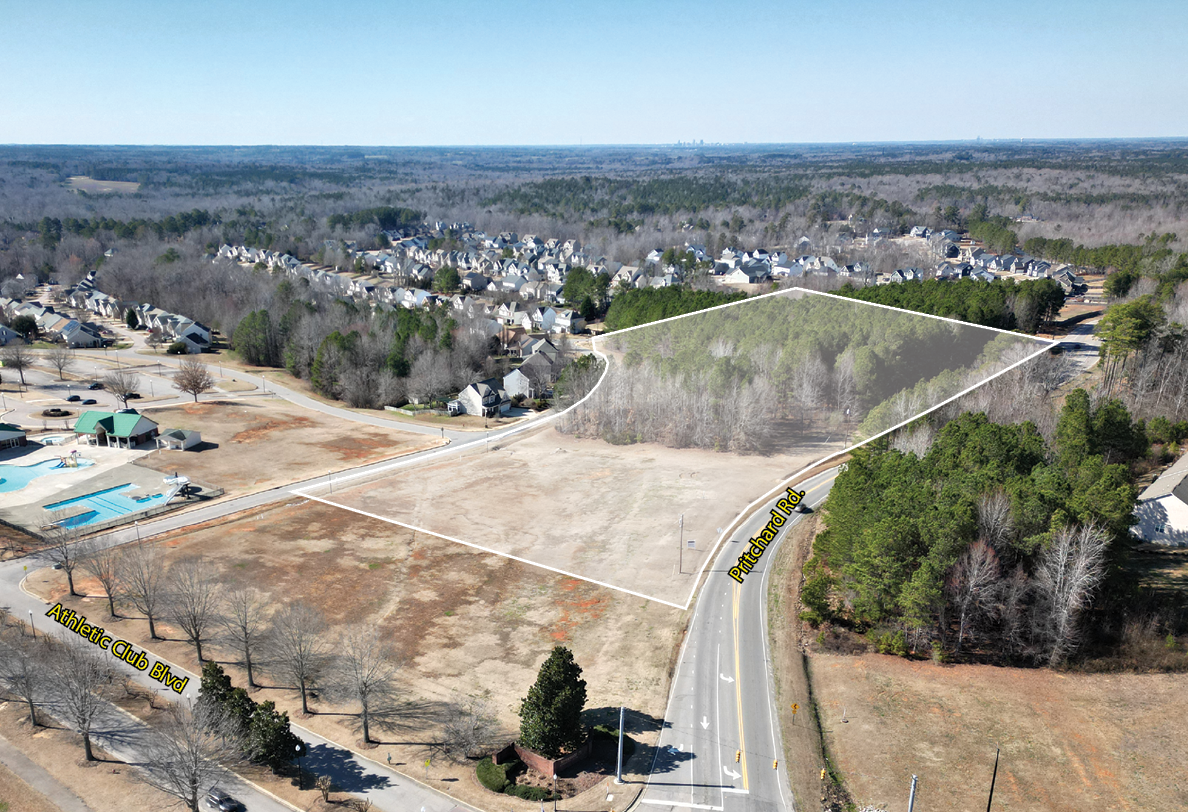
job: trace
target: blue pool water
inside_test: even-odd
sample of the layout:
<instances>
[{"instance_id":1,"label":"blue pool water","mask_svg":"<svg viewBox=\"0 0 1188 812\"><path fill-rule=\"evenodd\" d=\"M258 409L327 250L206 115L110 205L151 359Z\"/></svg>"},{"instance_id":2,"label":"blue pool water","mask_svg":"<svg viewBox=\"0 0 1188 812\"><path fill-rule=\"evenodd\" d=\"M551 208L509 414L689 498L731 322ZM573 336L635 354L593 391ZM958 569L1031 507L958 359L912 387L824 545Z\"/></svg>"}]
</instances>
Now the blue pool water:
<instances>
[{"instance_id":1,"label":"blue pool water","mask_svg":"<svg viewBox=\"0 0 1188 812\"><path fill-rule=\"evenodd\" d=\"M0 493L6 493L22 489L34 479L45 475L75 470L72 466L65 466L60 460L52 459L33 464L24 466L9 464L0 464ZM85 467L91 465L94 461L82 459L78 461L78 467Z\"/></svg>"},{"instance_id":2,"label":"blue pool water","mask_svg":"<svg viewBox=\"0 0 1188 812\"><path fill-rule=\"evenodd\" d=\"M48 505L43 508L49 512L68 510L72 515L59 523L66 527L78 527L117 518L154 507L162 503L166 494L159 494L134 497L120 492L137 487L130 483L126 484Z\"/></svg>"}]
</instances>

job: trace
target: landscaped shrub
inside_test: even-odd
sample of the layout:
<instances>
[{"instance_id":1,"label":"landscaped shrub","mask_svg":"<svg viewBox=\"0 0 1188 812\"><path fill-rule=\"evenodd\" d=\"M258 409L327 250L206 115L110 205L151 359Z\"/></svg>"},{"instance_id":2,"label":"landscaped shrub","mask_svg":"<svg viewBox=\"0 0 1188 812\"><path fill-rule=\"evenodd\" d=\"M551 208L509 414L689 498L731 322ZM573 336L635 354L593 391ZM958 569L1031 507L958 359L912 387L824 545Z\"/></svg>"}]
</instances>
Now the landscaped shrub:
<instances>
[{"instance_id":1,"label":"landscaped shrub","mask_svg":"<svg viewBox=\"0 0 1188 812\"><path fill-rule=\"evenodd\" d=\"M504 789L504 793L530 801L544 801L552 799L552 794L549 790L539 787L527 785L520 785L512 784Z\"/></svg>"},{"instance_id":2,"label":"landscaped shrub","mask_svg":"<svg viewBox=\"0 0 1188 812\"><path fill-rule=\"evenodd\" d=\"M187 354L187 345L181 341L175 341L167 349L167 354L176 355Z\"/></svg>"},{"instance_id":3,"label":"landscaped shrub","mask_svg":"<svg viewBox=\"0 0 1188 812\"><path fill-rule=\"evenodd\" d=\"M483 786L495 792L502 793L512 783L507 774L510 768L518 766L520 762L514 760L504 764L496 764L489 758L484 758L476 765L476 775Z\"/></svg>"}]
</instances>

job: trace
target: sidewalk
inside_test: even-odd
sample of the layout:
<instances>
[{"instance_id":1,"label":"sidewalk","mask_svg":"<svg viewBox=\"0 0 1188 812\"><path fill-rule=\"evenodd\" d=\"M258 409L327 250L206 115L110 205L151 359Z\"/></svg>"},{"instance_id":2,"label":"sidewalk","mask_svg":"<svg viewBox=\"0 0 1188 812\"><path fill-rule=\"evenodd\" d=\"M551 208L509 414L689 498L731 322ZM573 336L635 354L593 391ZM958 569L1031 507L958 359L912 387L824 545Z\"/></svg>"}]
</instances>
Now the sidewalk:
<instances>
[{"instance_id":1,"label":"sidewalk","mask_svg":"<svg viewBox=\"0 0 1188 812\"><path fill-rule=\"evenodd\" d=\"M64 812L91 812L90 808L70 790L53 777L50 773L17 750L18 749L0 734L0 761L34 789L45 797Z\"/></svg>"}]
</instances>

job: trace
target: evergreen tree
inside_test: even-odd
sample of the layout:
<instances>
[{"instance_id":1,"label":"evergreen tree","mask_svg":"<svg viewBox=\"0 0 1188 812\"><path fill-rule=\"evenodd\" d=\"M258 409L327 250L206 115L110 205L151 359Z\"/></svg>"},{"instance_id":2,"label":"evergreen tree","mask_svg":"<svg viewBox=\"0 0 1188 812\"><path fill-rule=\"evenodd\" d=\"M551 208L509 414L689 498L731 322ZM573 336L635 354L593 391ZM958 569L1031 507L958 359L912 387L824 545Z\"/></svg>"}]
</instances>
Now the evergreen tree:
<instances>
[{"instance_id":1,"label":"evergreen tree","mask_svg":"<svg viewBox=\"0 0 1188 812\"><path fill-rule=\"evenodd\" d=\"M520 708L520 744L549 758L555 758L582 745L585 740L585 731L581 723L581 715L586 699L586 683L581 677L582 669L576 663L570 650L563 646L557 646L540 668L536 682L530 689Z\"/></svg>"},{"instance_id":2,"label":"evergreen tree","mask_svg":"<svg viewBox=\"0 0 1188 812\"><path fill-rule=\"evenodd\" d=\"M299 755L305 755L305 743L291 731L287 713L277 711L274 702L266 701L255 706L248 733L248 753L253 762L265 764L275 771L288 764Z\"/></svg>"}]
</instances>

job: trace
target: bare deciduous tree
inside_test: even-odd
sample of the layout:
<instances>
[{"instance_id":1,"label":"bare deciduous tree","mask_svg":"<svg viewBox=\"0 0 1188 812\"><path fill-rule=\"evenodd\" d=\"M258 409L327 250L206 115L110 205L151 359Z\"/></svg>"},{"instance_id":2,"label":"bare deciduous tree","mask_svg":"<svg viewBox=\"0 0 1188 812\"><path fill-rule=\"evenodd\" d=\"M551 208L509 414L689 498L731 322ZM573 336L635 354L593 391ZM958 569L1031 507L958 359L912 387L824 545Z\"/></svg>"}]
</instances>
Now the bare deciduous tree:
<instances>
[{"instance_id":1,"label":"bare deciduous tree","mask_svg":"<svg viewBox=\"0 0 1188 812\"><path fill-rule=\"evenodd\" d=\"M127 369L118 369L108 373L103 377L102 381L107 390L120 400L126 409L131 395L135 394L139 391L140 385L139 375Z\"/></svg>"},{"instance_id":2,"label":"bare deciduous tree","mask_svg":"<svg viewBox=\"0 0 1188 812\"><path fill-rule=\"evenodd\" d=\"M219 599L218 586L214 571L205 560L199 557L190 557L177 562L168 570L168 614L170 619L195 647L199 663L204 662L202 645L204 640L208 640L212 630L218 622Z\"/></svg>"},{"instance_id":3,"label":"bare deciduous tree","mask_svg":"<svg viewBox=\"0 0 1188 812\"><path fill-rule=\"evenodd\" d=\"M214 389L215 383L206 365L196 360L188 359L182 362L178 371L174 376L174 381L177 389L193 396L196 403L199 395Z\"/></svg>"},{"instance_id":4,"label":"bare deciduous tree","mask_svg":"<svg viewBox=\"0 0 1188 812\"><path fill-rule=\"evenodd\" d=\"M163 557L157 547L146 542L139 542L134 545L127 545L121 550L119 564L121 581L127 601L148 619L151 639L160 639L156 631L155 622L164 610L166 586Z\"/></svg>"},{"instance_id":5,"label":"bare deciduous tree","mask_svg":"<svg viewBox=\"0 0 1188 812\"><path fill-rule=\"evenodd\" d=\"M177 703L167 709L164 720L154 728L145 741L136 777L141 781L181 801L192 812L198 812L200 801L208 788L227 775L227 768L244 760L244 743L237 723L213 703L199 702L190 707Z\"/></svg>"},{"instance_id":6,"label":"bare deciduous tree","mask_svg":"<svg viewBox=\"0 0 1188 812\"><path fill-rule=\"evenodd\" d=\"M931 447L936 432L930 423L921 422L917 425L908 426L896 432L890 443L890 448L894 449L906 454L911 453L922 460Z\"/></svg>"},{"instance_id":7,"label":"bare deciduous tree","mask_svg":"<svg viewBox=\"0 0 1188 812\"><path fill-rule=\"evenodd\" d=\"M360 725L364 743L371 743L370 730L372 722L390 716L391 706L396 693L395 678L398 668L394 658L382 640L376 628L371 626L349 631L344 635L338 647L338 658L332 684L334 694L358 705Z\"/></svg>"},{"instance_id":8,"label":"bare deciduous tree","mask_svg":"<svg viewBox=\"0 0 1188 812\"><path fill-rule=\"evenodd\" d=\"M1010 500L1005 491L999 489L980 497L977 505L979 537L984 539L995 549L1001 549L1014 533L1014 523Z\"/></svg>"},{"instance_id":9,"label":"bare deciduous tree","mask_svg":"<svg viewBox=\"0 0 1188 812\"><path fill-rule=\"evenodd\" d=\"M447 707L442 724L443 739L442 748L450 759L459 762L465 761L476 753L486 752L493 742L499 739L502 731L490 706L487 695L465 695L455 693Z\"/></svg>"},{"instance_id":10,"label":"bare deciduous tree","mask_svg":"<svg viewBox=\"0 0 1188 812\"><path fill-rule=\"evenodd\" d=\"M79 543L79 530L63 523L67 518L64 514L56 513L46 537L47 545L38 552L39 558L65 573L70 596L80 596L75 587L74 575L86 553L84 546Z\"/></svg>"},{"instance_id":11,"label":"bare deciduous tree","mask_svg":"<svg viewBox=\"0 0 1188 812\"><path fill-rule=\"evenodd\" d=\"M55 346L45 354L46 358L53 367L57 370L60 380L64 380L64 373L69 367L73 365L75 358L75 354L73 349L66 344Z\"/></svg>"},{"instance_id":12,"label":"bare deciduous tree","mask_svg":"<svg viewBox=\"0 0 1188 812\"><path fill-rule=\"evenodd\" d=\"M91 734L95 724L100 718L106 706L106 695L113 683L111 669L90 643L73 639L54 649L50 659L52 673L51 694L54 711L62 716L71 727L82 736L86 761L96 760L92 750Z\"/></svg>"},{"instance_id":13,"label":"bare deciduous tree","mask_svg":"<svg viewBox=\"0 0 1188 812\"><path fill-rule=\"evenodd\" d=\"M266 636L268 628L267 610L268 604L263 594L253 588L239 588L227 594L223 601L223 609L219 620L225 638L238 652L242 657L242 664L246 671L249 688L258 687L254 680L254 656L261 648L266 646Z\"/></svg>"},{"instance_id":14,"label":"bare deciduous tree","mask_svg":"<svg viewBox=\"0 0 1188 812\"><path fill-rule=\"evenodd\" d=\"M1068 526L1056 531L1049 546L1041 555L1034 577L1035 586L1041 598L1041 606L1037 615L1038 630L1046 645L1049 665L1058 665L1075 649L1079 630L1077 623L1079 614L1089 603L1105 572L1104 559L1110 536L1103 528L1090 524L1082 527Z\"/></svg>"},{"instance_id":15,"label":"bare deciduous tree","mask_svg":"<svg viewBox=\"0 0 1188 812\"><path fill-rule=\"evenodd\" d=\"M35 639L21 636L8 639L0 639L0 687L6 695L26 704L31 724L37 726L36 706L40 703L49 685L45 660L45 648Z\"/></svg>"},{"instance_id":16,"label":"bare deciduous tree","mask_svg":"<svg viewBox=\"0 0 1188 812\"><path fill-rule=\"evenodd\" d=\"M1000 570L998 558L992 546L985 541L979 539L967 548L950 570L945 586L950 600L958 611L958 637L955 650L960 651L967 633L971 628L979 612L991 605L998 585Z\"/></svg>"},{"instance_id":17,"label":"bare deciduous tree","mask_svg":"<svg viewBox=\"0 0 1188 812\"><path fill-rule=\"evenodd\" d=\"M0 359L4 368L15 370L19 373L20 381L22 386L26 385L24 371L32 365L32 354L27 346L22 343L13 342L5 346L0 352Z\"/></svg>"},{"instance_id":18,"label":"bare deciduous tree","mask_svg":"<svg viewBox=\"0 0 1188 812\"><path fill-rule=\"evenodd\" d=\"M83 570L97 579L105 591L111 617L119 617L114 604L121 594L122 576L121 548L106 545L98 540L83 542L81 562Z\"/></svg>"},{"instance_id":19,"label":"bare deciduous tree","mask_svg":"<svg viewBox=\"0 0 1188 812\"><path fill-rule=\"evenodd\" d=\"M325 619L319 611L304 603L298 602L285 605L274 617L269 649L269 668L280 677L288 680L300 691L303 712L309 714L307 699L309 689L317 684L327 669L331 648Z\"/></svg>"}]
</instances>

